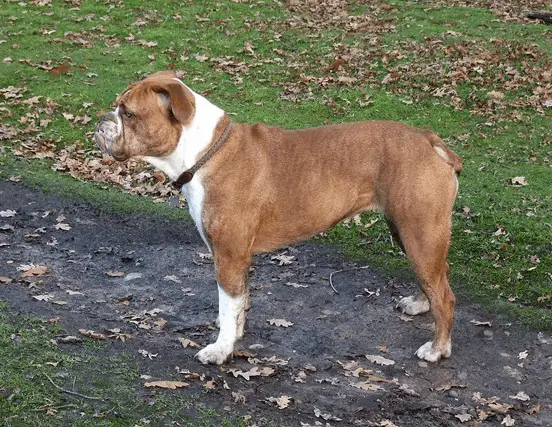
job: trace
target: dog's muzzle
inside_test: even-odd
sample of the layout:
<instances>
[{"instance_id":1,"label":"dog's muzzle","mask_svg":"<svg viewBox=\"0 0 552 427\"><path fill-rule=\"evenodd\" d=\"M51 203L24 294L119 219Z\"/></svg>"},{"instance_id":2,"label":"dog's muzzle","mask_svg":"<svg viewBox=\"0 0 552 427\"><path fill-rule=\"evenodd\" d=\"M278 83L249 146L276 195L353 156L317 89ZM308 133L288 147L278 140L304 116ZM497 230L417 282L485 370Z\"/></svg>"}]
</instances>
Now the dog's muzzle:
<instances>
[{"instance_id":1,"label":"dog's muzzle","mask_svg":"<svg viewBox=\"0 0 552 427\"><path fill-rule=\"evenodd\" d=\"M94 134L94 139L96 144L101 151L105 153L111 154L112 148L119 135L118 117L113 111L104 115L97 124Z\"/></svg>"}]
</instances>

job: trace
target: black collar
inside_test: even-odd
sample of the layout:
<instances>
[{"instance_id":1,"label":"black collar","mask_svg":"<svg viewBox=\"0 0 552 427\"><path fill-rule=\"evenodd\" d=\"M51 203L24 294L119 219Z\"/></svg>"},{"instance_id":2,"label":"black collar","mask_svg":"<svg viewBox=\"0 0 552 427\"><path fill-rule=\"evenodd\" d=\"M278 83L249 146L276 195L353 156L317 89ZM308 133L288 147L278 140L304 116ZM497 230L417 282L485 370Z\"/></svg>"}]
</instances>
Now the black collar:
<instances>
[{"instance_id":1,"label":"black collar","mask_svg":"<svg viewBox=\"0 0 552 427\"><path fill-rule=\"evenodd\" d=\"M229 135L232 125L231 119L223 133L213 145L209 149L193 166L182 173L172 184L175 189L181 190L182 186L188 183L192 180L194 175L221 147L227 139Z\"/></svg>"}]
</instances>

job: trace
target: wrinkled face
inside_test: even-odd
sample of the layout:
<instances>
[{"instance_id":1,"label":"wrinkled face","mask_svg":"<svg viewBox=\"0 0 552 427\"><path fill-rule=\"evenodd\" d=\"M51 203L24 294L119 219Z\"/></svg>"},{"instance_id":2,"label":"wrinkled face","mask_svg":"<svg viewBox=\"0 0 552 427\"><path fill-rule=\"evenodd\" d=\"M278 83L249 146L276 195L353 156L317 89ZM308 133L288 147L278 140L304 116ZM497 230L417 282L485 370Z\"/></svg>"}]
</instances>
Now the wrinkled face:
<instances>
[{"instance_id":1,"label":"wrinkled face","mask_svg":"<svg viewBox=\"0 0 552 427\"><path fill-rule=\"evenodd\" d=\"M113 156L116 160L123 161L133 157L147 156L156 157L164 157L171 153L176 147L182 131L182 126L189 124L195 114L195 100L192 92L178 80L174 72L158 72L139 82L132 84L117 98L115 110L102 117L98 123L94 134L95 142L101 150Z\"/></svg>"}]
</instances>

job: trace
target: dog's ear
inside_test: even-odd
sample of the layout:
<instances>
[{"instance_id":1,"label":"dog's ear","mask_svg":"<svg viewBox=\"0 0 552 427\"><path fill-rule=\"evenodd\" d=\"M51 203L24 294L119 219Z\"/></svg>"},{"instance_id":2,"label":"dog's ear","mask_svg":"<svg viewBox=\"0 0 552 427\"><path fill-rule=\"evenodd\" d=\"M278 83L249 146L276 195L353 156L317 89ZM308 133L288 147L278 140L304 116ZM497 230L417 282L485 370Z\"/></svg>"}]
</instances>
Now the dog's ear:
<instances>
[{"instance_id":1,"label":"dog's ear","mask_svg":"<svg viewBox=\"0 0 552 427\"><path fill-rule=\"evenodd\" d=\"M195 114L195 99L192 93L185 85L178 81L170 79L161 79L151 85L152 90L158 94L160 104L169 108L176 120L183 125L187 125Z\"/></svg>"},{"instance_id":2,"label":"dog's ear","mask_svg":"<svg viewBox=\"0 0 552 427\"><path fill-rule=\"evenodd\" d=\"M119 103L125 95L126 95L140 83L138 82L134 82L125 89L122 93L117 96L116 100L116 104L120 104Z\"/></svg>"},{"instance_id":3,"label":"dog's ear","mask_svg":"<svg viewBox=\"0 0 552 427\"><path fill-rule=\"evenodd\" d=\"M168 71L164 70L166 71L159 71L152 74L148 75L146 79L171 79L177 77L177 75L175 71Z\"/></svg>"}]
</instances>

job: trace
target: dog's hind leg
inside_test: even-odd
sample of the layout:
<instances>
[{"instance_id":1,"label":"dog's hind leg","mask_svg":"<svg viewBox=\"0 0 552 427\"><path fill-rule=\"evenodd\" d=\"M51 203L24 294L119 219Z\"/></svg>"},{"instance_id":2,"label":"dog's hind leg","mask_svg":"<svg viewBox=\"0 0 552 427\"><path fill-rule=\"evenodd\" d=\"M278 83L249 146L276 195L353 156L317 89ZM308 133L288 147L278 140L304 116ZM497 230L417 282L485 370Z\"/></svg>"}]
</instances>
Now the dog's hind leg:
<instances>
[{"instance_id":1,"label":"dog's hind leg","mask_svg":"<svg viewBox=\"0 0 552 427\"><path fill-rule=\"evenodd\" d=\"M418 349L417 356L425 360L433 362L437 361L442 357L449 357L451 353L451 333L455 303L455 297L449 285L447 276L448 270L446 259L450 237L450 221L449 217L434 217L434 221L426 222L425 227L420 227L413 221L409 221L405 227L398 226L408 256L419 279L422 294L401 300L399 306L414 314L418 310L422 312L430 308L435 319L435 329L433 341L428 342Z\"/></svg>"},{"instance_id":2,"label":"dog's hind leg","mask_svg":"<svg viewBox=\"0 0 552 427\"><path fill-rule=\"evenodd\" d=\"M451 227L451 212L457 188L455 182L442 173L437 176L434 168L431 172L431 179L419 178L416 186L407 190L403 187L397 187L402 197L392 197L387 200L385 212L393 225L391 229L399 238L419 280L421 291L420 295L404 298L399 303L399 308L409 314L418 314L431 310L435 321L435 329L433 341L428 342L418 349L417 356L425 360L433 362L451 355L451 333L455 303L455 298L448 281L448 265L446 259L450 241Z\"/></svg>"}]
</instances>

